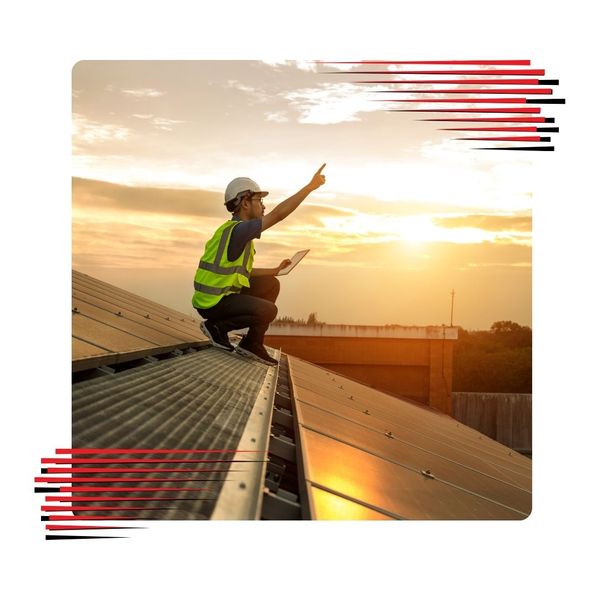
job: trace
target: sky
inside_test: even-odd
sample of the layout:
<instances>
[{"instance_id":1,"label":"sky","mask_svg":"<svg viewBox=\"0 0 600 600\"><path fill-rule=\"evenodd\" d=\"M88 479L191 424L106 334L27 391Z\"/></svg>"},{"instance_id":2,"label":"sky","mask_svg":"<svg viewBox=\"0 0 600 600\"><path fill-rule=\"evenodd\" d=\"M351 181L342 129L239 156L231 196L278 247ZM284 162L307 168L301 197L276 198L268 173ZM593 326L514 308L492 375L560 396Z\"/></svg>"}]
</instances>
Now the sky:
<instances>
[{"instance_id":1,"label":"sky","mask_svg":"<svg viewBox=\"0 0 600 600\"><path fill-rule=\"evenodd\" d=\"M457 133L439 130L450 125L416 120L430 115L386 111L396 106L380 84L357 84L382 78L342 72L358 66L325 64L310 60L250 61L202 60L172 61L79 61L72 70L72 267L192 315L190 300L195 269L207 240L228 215L223 206L223 192L230 179L249 176L270 192L265 201L267 211L308 183L323 162L327 183L308 197L297 211L265 234L257 244L257 267L272 267L302 248L311 250L300 266L282 279L278 315L305 318L314 311L322 322L355 324L450 325L451 291L455 291L453 323L469 329L487 329L495 320L511 320L531 326L532 224L531 158L520 152L479 152L472 149L477 143L453 140Z\"/></svg>"}]
</instances>

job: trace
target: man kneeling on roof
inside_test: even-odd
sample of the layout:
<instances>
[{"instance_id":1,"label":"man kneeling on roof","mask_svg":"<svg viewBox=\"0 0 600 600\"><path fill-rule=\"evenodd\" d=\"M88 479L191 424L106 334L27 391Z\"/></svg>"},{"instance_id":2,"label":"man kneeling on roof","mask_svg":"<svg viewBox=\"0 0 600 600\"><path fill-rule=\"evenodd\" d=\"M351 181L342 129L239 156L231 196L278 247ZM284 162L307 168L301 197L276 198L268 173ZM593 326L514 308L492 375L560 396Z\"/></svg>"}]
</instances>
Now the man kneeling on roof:
<instances>
[{"instance_id":1,"label":"man kneeling on roof","mask_svg":"<svg viewBox=\"0 0 600 600\"><path fill-rule=\"evenodd\" d=\"M238 353L270 365L276 364L264 347L264 335L277 313L275 302L279 293L280 285L276 275L291 263L287 258L276 268L252 268L255 251L253 240L260 238L262 233L291 214L309 194L325 183L325 177L322 173L324 163L305 187L279 204L266 215L262 198L269 193L261 190L257 183L246 177L236 178L229 183L225 191L225 207L234 216L219 227L206 245L195 275L192 304L205 320L199 326L214 346L229 351L234 351L227 332L248 327L248 332L235 349Z\"/></svg>"}]
</instances>

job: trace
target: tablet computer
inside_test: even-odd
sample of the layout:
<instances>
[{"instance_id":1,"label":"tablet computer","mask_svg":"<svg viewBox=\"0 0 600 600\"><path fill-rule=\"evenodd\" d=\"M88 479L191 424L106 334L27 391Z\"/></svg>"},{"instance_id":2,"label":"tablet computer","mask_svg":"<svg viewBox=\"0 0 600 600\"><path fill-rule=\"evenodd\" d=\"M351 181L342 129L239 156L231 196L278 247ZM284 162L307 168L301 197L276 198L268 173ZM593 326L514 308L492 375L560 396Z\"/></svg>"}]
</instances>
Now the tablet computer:
<instances>
[{"instance_id":1,"label":"tablet computer","mask_svg":"<svg viewBox=\"0 0 600 600\"><path fill-rule=\"evenodd\" d=\"M279 271L278 275L285 275L289 273L306 255L309 251L309 249L299 251L292 256L291 260L291 264L286 267L280 271Z\"/></svg>"}]
</instances>

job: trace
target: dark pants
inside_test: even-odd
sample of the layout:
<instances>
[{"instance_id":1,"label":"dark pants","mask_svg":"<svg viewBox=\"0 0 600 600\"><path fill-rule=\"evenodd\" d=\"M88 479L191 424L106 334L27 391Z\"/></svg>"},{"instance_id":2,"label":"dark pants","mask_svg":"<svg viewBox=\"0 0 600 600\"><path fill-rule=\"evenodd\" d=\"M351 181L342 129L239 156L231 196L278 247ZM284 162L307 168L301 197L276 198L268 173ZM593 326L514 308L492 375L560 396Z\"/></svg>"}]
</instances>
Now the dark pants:
<instances>
[{"instance_id":1,"label":"dark pants","mask_svg":"<svg viewBox=\"0 0 600 600\"><path fill-rule=\"evenodd\" d=\"M228 295L222 298L216 306L206 309L197 309L201 316L212 323L218 323L223 331L230 331L238 329L249 328L246 338L248 344L263 344L264 335L270 324L275 318L277 314L277 308L275 304L280 288L279 280L274 276L266 276L250 277L250 288L244 288L241 293Z\"/></svg>"}]
</instances>

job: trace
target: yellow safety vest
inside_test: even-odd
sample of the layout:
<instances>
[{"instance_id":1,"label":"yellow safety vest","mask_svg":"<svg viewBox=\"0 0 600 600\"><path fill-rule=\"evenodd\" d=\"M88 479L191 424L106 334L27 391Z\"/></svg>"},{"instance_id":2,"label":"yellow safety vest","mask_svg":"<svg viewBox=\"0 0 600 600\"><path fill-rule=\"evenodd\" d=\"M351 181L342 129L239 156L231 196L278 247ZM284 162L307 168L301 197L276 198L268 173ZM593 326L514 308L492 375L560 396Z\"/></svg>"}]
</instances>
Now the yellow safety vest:
<instances>
[{"instance_id":1,"label":"yellow safety vest","mask_svg":"<svg viewBox=\"0 0 600 600\"><path fill-rule=\"evenodd\" d=\"M243 252L235 261L228 261L227 250L233 229L240 221L230 220L219 227L211 239L207 242L204 253L200 260L195 276L194 283L195 292L192 298L192 303L195 308L205 309L213 307L226 295L240 292L243 287L250 287L249 279L252 268L255 251L253 241L247 243Z\"/></svg>"}]
</instances>

